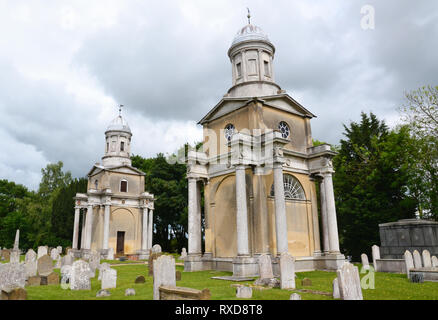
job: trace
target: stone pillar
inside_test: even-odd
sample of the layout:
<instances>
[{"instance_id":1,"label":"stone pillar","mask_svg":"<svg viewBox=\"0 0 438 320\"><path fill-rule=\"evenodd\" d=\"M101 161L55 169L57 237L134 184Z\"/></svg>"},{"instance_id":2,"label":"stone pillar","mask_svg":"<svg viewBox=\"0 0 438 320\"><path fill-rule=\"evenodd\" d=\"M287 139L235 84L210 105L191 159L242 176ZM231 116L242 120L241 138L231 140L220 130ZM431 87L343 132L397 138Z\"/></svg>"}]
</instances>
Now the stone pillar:
<instances>
[{"instance_id":1,"label":"stone pillar","mask_svg":"<svg viewBox=\"0 0 438 320\"><path fill-rule=\"evenodd\" d=\"M329 173L324 173L324 185L326 200L327 208L327 212L328 230L329 238L330 254L340 254L339 241L339 237L338 232L336 211L335 204L333 185L332 178L332 173L328 172Z\"/></svg>"},{"instance_id":2,"label":"stone pillar","mask_svg":"<svg viewBox=\"0 0 438 320\"><path fill-rule=\"evenodd\" d=\"M323 237L323 250L325 254L328 254L330 250L329 240L328 229L327 208L326 199L325 187L324 183L324 179L322 179L320 185L321 210L322 229Z\"/></svg>"},{"instance_id":3,"label":"stone pillar","mask_svg":"<svg viewBox=\"0 0 438 320\"><path fill-rule=\"evenodd\" d=\"M142 223L142 238L141 249L142 251L146 251L148 248L148 208L146 207L143 208Z\"/></svg>"},{"instance_id":4,"label":"stone pillar","mask_svg":"<svg viewBox=\"0 0 438 320\"><path fill-rule=\"evenodd\" d=\"M79 224L80 212L80 208L76 207L75 209L74 222L73 236L72 245L73 248L71 249L78 249L78 242Z\"/></svg>"},{"instance_id":5,"label":"stone pillar","mask_svg":"<svg viewBox=\"0 0 438 320\"><path fill-rule=\"evenodd\" d=\"M92 231L93 215L93 206L91 205L89 205L87 209L86 220L86 242L85 249L91 250L92 235Z\"/></svg>"},{"instance_id":6,"label":"stone pillar","mask_svg":"<svg viewBox=\"0 0 438 320\"><path fill-rule=\"evenodd\" d=\"M105 203L104 216L104 224L103 239L102 248L105 250L109 248L109 230L110 212L110 205L106 204Z\"/></svg>"},{"instance_id":7,"label":"stone pillar","mask_svg":"<svg viewBox=\"0 0 438 320\"><path fill-rule=\"evenodd\" d=\"M320 234L319 226L317 198L315 190L316 190L315 179L311 177L311 188L310 186L311 194L311 198L312 218L314 246L314 251L313 255L316 256L321 256L322 252L321 253Z\"/></svg>"},{"instance_id":8,"label":"stone pillar","mask_svg":"<svg viewBox=\"0 0 438 320\"><path fill-rule=\"evenodd\" d=\"M147 234L148 238L148 248L146 249L151 249L153 245L153 211L154 211L153 209L149 209L148 212L148 230Z\"/></svg>"},{"instance_id":9,"label":"stone pillar","mask_svg":"<svg viewBox=\"0 0 438 320\"><path fill-rule=\"evenodd\" d=\"M247 201L246 188L245 169L245 165L236 165L236 193L237 211L236 215L237 231L237 252L238 256L249 256L248 229L248 220Z\"/></svg>"},{"instance_id":10,"label":"stone pillar","mask_svg":"<svg viewBox=\"0 0 438 320\"><path fill-rule=\"evenodd\" d=\"M188 229L189 233L188 242L188 255L201 255L201 229L199 215L198 211L200 207L199 203L200 199L198 199L198 189L197 180L194 178L189 178L189 192L188 215Z\"/></svg>"},{"instance_id":11,"label":"stone pillar","mask_svg":"<svg viewBox=\"0 0 438 320\"><path fill-rule=\"evenodd\" d=\"M278 257L283 253L288 253L288 243L287 226L286 211L285 202L284 189L283 168L281 163L275 163L274 166L274 182L275 204L275 210L276 230L277 252Z\"/></svg>"}]
</instances>

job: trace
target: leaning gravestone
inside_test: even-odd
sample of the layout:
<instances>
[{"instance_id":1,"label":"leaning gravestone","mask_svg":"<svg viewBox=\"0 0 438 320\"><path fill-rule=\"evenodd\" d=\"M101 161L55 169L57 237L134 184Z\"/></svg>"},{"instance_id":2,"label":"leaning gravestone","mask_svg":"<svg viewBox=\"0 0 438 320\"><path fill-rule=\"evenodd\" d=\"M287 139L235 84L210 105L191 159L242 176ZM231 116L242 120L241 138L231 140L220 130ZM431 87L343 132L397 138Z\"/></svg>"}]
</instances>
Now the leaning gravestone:
<instances>
[{"instance_id":1,"label":"leaning gravestone","mask_svg":"<svg viewBox=\"0 0 438 320\"><path fill-rule=\"evenodd\" d=\"M243 286L240 286L236 288L236 296L237 298L250 299L252 298L252 288Z\"/></svg>"},{"instance_id":2,"label":"leaning gravestone","mask_svg":"<svg viewBox=\"0 0 438 320\"><path fill-rule=\"evenodd\" d=\"M47 248L44 246L39 246L37 252L37 259L41 258L43 256L48 254Z\"/></svg>"},{"instance_id":3,"label":"leaning gravestone","mask_svg":"<svg viewBox=\"0 0 438 320\"><path fill-rule=\"evenodd\" d=\"M37 261L36 259L37 255L34 250L30 249L29 249L25 256L25 263L26 277L30 277L38 275L37 274Z\"/></svg>"},{"instance_id":4,"label":"leaning gravestone","mask_svg":"<svg viewBox=\"0 0 438 320\"><path fill-rule=\"evenodd\" d=\"M411 269L414 269L414 264L412 254L411 255L410 251L406 250L404 254L404 258L407 272L407 276L409 279L409 273Z\"/></svg>"},{"instance_id":5,"label":"leaning gravestone","mask_svg":"<svg viewBox=\"0 0 438 320\"><path fill-rule=\"evenodd\" d=\"M54 250L53 248L50 252L50 256L52 260L57 260L59 259L59 255L58 250L54 248Z\"/></svg>"},{"instance_id":6,"label":"leaning gravestone","mask_svg":"<svg viewBox=\"0 0 438 320\"><path fill-rule=\"evenodd\" d=\"M26 275L24 263L7 263L5 264L0 264L0 290L11 290L18 287L23 288L25 287Z\"/></svg>"},{"instance_id":7,"label":"leaning gravestone","mask_svg":"<svg viewBox=\"0 0 438 320\"><path fill-rule=\"evenodd\" d=\"M420 253L416 250L413 253L414 265L415 269L423 268L422 267L422 261Z\"/></svg>"},{"instance_id":8,"label":"leaning gravestone","mask_svg":"<svg viewBox=\"0 0 438 320\"><path fill-rule=\"evenodd\" d=\"M424 268L431 268L432 266L431 258L430 253L428 250L423 250L422 255L423 260L423 264Z\"/></svg>"},{"instance_id":9,"label":"leaning gravestone","mask_svg":"<svg viewBox=\"0 0 438 320\"><path fill-rule=\"evenodd\" d=\"M373 245L372 248L372 255L374 270L377 271L377 264L376 260L380 259L380 250L379 246L375 245Z\"/></svg>"},{"instance_id":10,"label":"leaning gravestone","mask_svg":"<svg viewBox=\"0 0 438 320\"><path fill-rule=\"evenodd\" d=\"M117 271L114 269L108 268L110 269L104 269L102 273L101 288L101 289L105 289L116 288L117 278Z\"/></svg>"},{"instance_id":11,"label":"leaning gravestone","mask_svg":"<svg viewBox=\"0 0 438 320\"><path fill-rule=\"evenodd\" d=\"M155 244L152 248L152 253L161 253L162 251L162 249L160 245L159 244Z\"/></svg>"},{"instance_id":12,"label":"leaning gravestone","mask_svg":"<svg viewBox=\"0 0 438 320\"><path fill-rule=\"evenodd\" d=\"M340 299L340 295L339 288L338 280L336 277L333 281L332 285L333 287L333 298L336 299Z\"/></svg>"},{"instance_id":13,"label":"leaning gravestone","mask_svg":"<svg viewBox=\"0 0 438 320\"><path fill-rule=\"evenodd\" d=\"M45 255L38 259L37 266L38 275L43 276L47 276L53 272L53 262L51 258L47 255Z\"/></svg>"},{"instance_id":14,"label":"leaning gravestone","mask_svg":"<svg viewBox=\"0 0 438 320\"><path fill-rule=\"evenodd\" d=\"M436 256L432 256L431 263L432 261L432 267L434 268L438 268L438 258Z\"/></svg>"},{"instance_id":15,"label":"leaning gravestone","mask_svg":"<svg viewBox=\"0 0 438 320\"><path fill-rule=\"evenodd\" d=\"M345 262L341 269L337 270L337 274L338 282L339 286L340 296L342 300L363 300L360 280L358 268L351 263Z\"/></svg>"},{"instance_id":16,"label":"leaning gravestone","mask_svg":"<svg viewBox=\"0 0 438 320\"><path fill-rule=\"evenodd\" d=\"M364 270L368 270L370 269L369 262L367 255L364 253L362 254L361 255L361 259L362 265Z\"/></svg>"},{"instance_id":17,"label":"leaning gravestone","mask_svg":"<svg viewBox=\"0 0 438 320\"><path fill-rule=\"evenodd\" d=\"M175 268L175 261L173 257L164 255L159 257L158 257L154 263L153 284L153 300L160 300L159 286L169 286L176 287Z\"/></svg>"},{"instance_id":18,"label":"leaning gravestone","mask_svg":"<svg viewBox=\"0 0 438 320\"><path fill-rule=\"evenodd\" d=\"M295 259L288 253L282 253L280 257L280 285L281 289L295 289Z\"/></svg>"},{"instance_id":19,"label":"leaning gravestone","mask_svg":"<svg viewBox=\"0 0 438 320\"><path fill-rule=\"evenodd\" d=\"M89 266L87 262L83 260L78 260L73 263L72 268L70 280L70 286L71 290L91 290L91 286L90 277L91 271Z\"/></svg>"}]
</instances>

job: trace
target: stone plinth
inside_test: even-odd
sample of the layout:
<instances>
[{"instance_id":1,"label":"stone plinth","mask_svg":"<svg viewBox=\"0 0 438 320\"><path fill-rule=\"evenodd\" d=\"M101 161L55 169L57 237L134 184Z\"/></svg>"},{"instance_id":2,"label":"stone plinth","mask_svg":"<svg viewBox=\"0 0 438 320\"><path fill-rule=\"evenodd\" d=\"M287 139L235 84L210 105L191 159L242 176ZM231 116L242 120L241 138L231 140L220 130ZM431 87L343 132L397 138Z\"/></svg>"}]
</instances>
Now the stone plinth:
<instances>
[{"instance_id":1,"label":"stone plinth","mask_svg":"<svg viewBox=\"0 0 438 320\"><path fill-rule=\"evenodd\" d=\"M244 257L237 257L233 259L233 277L246 277L257 276L259 273L259 267L258 260L255 258L242 256Z\"/></svg>"},{"instance_id":2,"label":"stone plinth","mask_svg":"<svg viewBox=\"0 0 438 320\"><path fill-rule=\"evenodd\" d=\"M191 272L202 271L204 270L203 263L201 255L189 255L185 258L184 263L184 271L187 272Z\"/></svg>"}]
</instances>

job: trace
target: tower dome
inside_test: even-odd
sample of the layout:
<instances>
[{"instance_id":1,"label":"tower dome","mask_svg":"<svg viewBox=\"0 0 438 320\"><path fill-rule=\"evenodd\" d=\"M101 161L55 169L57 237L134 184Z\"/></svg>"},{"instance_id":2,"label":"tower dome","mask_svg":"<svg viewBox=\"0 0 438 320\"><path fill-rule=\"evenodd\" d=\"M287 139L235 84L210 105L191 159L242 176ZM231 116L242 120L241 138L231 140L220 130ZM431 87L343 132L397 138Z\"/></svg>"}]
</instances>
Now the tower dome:
<instances>
[{"instance_id":1,"label":"tower dome","mask_svg":"<svg viewBox=\"0 0 438 320\"><path fill-rule=\"evenodd\" d=\"M106 130L106 132L111 131L123 131L128 133L132 133L128 124L125 120L121 115L120 115L113 119L109 125Z\"/></svg>"},{"instance_id":2,"label":"tower dome","mask_svg":"<svg viewBox=\"0 0 438 320\"><path fill-rule=\"evenodd\" d=\"M235 37L234 38L231 47L239 43L247 41L264 41L270 43L268 44L272 44L269 39L268 37L260 27L250 24L248 24L239 30Z\"/></svg>"}]
</instances>

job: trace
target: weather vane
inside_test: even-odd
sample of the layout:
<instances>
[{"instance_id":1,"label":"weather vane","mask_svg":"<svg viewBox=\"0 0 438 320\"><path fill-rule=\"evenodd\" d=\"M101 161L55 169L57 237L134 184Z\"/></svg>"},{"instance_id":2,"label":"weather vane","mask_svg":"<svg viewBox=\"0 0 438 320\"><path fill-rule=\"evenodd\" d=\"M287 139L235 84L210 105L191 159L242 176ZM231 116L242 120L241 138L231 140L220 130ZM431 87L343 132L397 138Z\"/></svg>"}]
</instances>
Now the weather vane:
<instances>
[{"instance_id":1,"label":"weather vane","mask_svg":"<svg viewBox=\"0 0 438 320\"><path fill-rule=\"evenodd\" d=\"M248 19L248 24L251 24L250 21L251 16L250 11L249 7L248 9L247 7L248 13L247 17Z\"/></svg>"},{"instance_id":2,"label":"weather vane","mask_svg":"<svg viewBox=\"0 0 438 320\"><path fill-rule=\"evenodd\" d=\"M121 116L121 112L123 107L125 106L121 104L120 104L118 108L119 108L119 116Z\"/></svg>"}]
</instances>

